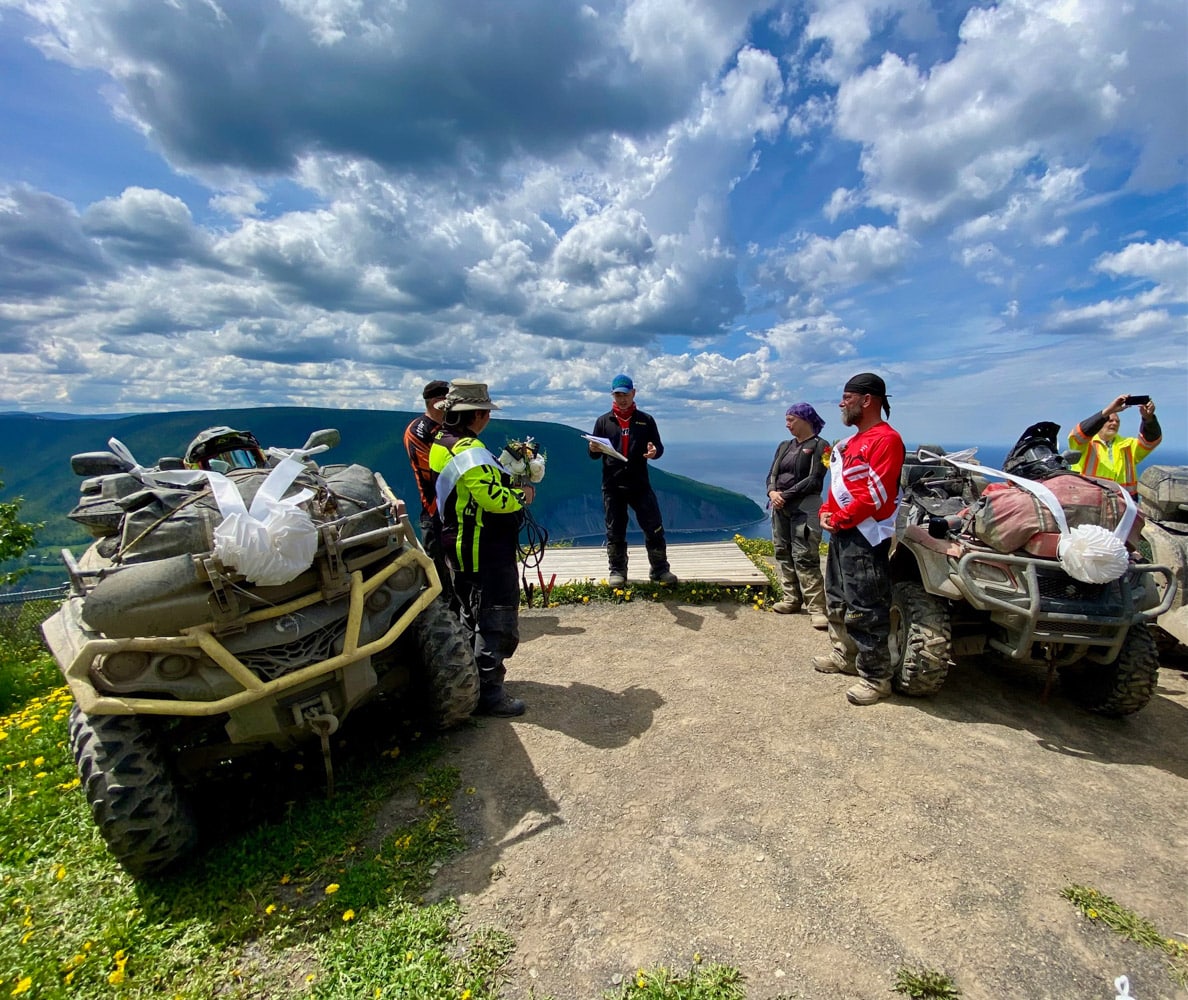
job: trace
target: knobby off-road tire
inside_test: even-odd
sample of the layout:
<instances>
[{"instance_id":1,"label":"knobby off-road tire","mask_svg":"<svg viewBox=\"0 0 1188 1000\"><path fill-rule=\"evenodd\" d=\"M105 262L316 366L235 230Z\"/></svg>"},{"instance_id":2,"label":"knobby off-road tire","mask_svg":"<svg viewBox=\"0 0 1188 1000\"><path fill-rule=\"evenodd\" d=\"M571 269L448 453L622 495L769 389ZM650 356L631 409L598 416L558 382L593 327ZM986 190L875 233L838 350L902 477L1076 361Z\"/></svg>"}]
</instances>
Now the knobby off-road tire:
<instances>
[{"instance_id":1,"label":"knobby off-road tire","mask_svg":"<svg viewBox=\"0 0 1188 1000\"><path fill-rule=\"evenodd\" d=\"M892 662L892 681L894 689L908 696L921 697L935 694L943 685L952 661L951 621L949 608L944 601L930 594L919 583L903 581L893 585L889 644Z\"/></svg>"},{"instance_id":2,"label":"knobby off-road tire","mask_svg":"<svg viewBox=\"0 0 1188 1000\"><path fill-rule=\"evenodd\" d=\"M90 805L92 815L111 853L131 875L138 877L160 873L189 852L197 841L197 829L187 805L150 729L136 716L86 715L75 705L69 719L70 742L83 789Z\"/></svg>"},{"instance_id":3,"label":"knobby off-road tire","mask_svg":"<svg viewBox=\"0 0 1188 1000\"><path fill-rule=\"evenodd\" d=\"M434 600L417 618L412 628L422 665L419 681L429 705L432 720L443 730L468 719L478 704L479 692L479 674L473 653L460 623L439 598Z\"/></svg>"},{"instance_id":4,"label":"knobby off-road tire","mask_svg":"<svg viewBox=\"0 0 1188 1000\"><path fill-rule=\"evenodd\" d=\"M1099 664L1083 661L1061 671L1061 682L1070 697L1097 714L1113 717L1119 717L1135 713L1147 705L1155 691L1160 661L1156 641L1149 628L1143 625L1134 625L1129 629L1117 658L1111 664Z\"/></svg>"}]
</instances>

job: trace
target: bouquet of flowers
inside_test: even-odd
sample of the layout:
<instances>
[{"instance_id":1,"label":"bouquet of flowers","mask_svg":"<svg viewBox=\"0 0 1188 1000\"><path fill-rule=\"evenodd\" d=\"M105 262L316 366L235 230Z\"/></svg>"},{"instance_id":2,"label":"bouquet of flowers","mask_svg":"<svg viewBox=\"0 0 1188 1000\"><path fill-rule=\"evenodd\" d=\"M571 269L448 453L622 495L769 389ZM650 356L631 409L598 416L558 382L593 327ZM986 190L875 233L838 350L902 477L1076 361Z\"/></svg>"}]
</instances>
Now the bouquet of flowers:
<instances>
[{"instance_id":1,"label":"bouquet of flowers","mask_svg":"<svg viewBox=\"0 0 1188 1000\"><path fill-rule=\"evenodd\" d=\"M530 435L522 440L509 440L498 460L502 467L520 483L526 482L539 483L544 477L545 472L546 454Z\"/></svg>"}]
</instances>

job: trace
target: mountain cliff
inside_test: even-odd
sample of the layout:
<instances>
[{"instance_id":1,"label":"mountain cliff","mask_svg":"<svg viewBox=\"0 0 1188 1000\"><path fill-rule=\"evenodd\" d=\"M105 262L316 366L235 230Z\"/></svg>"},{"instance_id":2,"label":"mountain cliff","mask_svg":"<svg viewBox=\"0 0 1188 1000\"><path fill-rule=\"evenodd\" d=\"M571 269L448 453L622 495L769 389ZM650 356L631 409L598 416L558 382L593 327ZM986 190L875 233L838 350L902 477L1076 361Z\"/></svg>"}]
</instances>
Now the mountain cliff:
<instances>
[{"instance_id":1,"label":"mountain cliff","mask_svg":"<svg viewBox=\"0 0 1188 1000\"><path fill-rule=\"evenodd\" d=\"M0 463L4 500L23 495L22 520L46 522L38 534L37 562L52 564L25 586L52 585L62 574L55 564L57 549L87 544L89 534L65 516L76 505L80 480L69 468L72 453L106 450L108 438L119 438L142 465L153 465L161 456L180 456L196 433L216 424L252 431L263 446L299 447L311 432L327 426L339 429L342 440L323 460L364 465L382 474L399 497L403 498L415 523L421 507L402 442L403 431L416 414L408 411L372 411L287 407L229 410L191 411L114 417L66 417L38 414L0 414L0 433L11 445ZM494 419L481 437L496 456L509 439L535 438L547 453L546 477L539 486L532 513L554 542L566 540L582 545L600 545L604 531L600 486L600 462L590 459L579 429L556 423ZM764 512L749 497L651 467L650 474L669 536L686 532L724 530L761 519Z\"/></svg>"}]
</instances>

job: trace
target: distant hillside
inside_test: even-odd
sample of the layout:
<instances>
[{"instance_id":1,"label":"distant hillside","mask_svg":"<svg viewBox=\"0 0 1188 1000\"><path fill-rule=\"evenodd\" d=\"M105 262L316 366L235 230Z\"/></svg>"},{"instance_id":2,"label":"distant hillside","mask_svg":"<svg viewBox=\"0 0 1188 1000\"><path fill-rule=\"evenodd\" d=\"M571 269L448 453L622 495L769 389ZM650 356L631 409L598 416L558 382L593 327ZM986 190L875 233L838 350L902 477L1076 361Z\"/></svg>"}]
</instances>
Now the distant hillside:
<instances>
[{"instance_id":1,"label":"distant hillside","mask_svg":"<svg viewBox=\"0 0 1188 1000\"><path fill-rule=\"evenodd\" d=\"M22 584L28 588L53 585L63 576L56 557L59 548L86 545L90 536L65 516L76 504L80 480L69 468L72 453L106 450L109 437L119 438L140 462L149 466L165 455L181 456L192 437L207 426L224 425L251 430L264 446L299 447L316 428L333 427L341 431L342 443L325 456L327 461L359 463L380 472L407 504L415 523L420 504L402 444L403 430L416 414L406 411L372 411L288 407L64 419L59 415L0 414L0 433L11 446L0 462L1 500L24 496L23 520L46 522L38 537L38 561L47 568ZM576 539L582 544L597 544L604 525L600 492L600 462L590 460L579 429L555 423L495 419L482 437L496 455L510 437L533 436L547 452L547 472L532 509L535 518L548 529L551 540ZM721 529L761 519L764 512L748 497L653 468L649 471L669 531Z\"/></svg>"}]
</instances>

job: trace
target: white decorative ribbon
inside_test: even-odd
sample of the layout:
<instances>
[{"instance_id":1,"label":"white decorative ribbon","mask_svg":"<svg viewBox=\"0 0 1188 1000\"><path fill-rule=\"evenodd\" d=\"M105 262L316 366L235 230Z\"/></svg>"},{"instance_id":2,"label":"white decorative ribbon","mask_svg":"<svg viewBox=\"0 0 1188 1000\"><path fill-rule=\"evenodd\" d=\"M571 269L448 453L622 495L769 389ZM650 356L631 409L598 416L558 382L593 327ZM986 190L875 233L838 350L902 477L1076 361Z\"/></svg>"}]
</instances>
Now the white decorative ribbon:
<instances>
[{"instance_id":1,"label":"white decorative ribbon","mask_svg":"<svg viewBox=\"0 0 1188 1000\"><path fill-rule=\"evenodd\" d=\"M1119 486L1117 491L1125 501L1126 511L1119 523L1112 532L1101 525L1080 525L1070 530L1063 507L1049 488L1041 483L985 466L969 463L948 455L938 455L921 449L918 453L921 458L940 460L965 470L986 476L993 476L1009 480L1037 497L1051 513L1057 524L1061 535L1057 551L1057 558L1067 573L1075 579L1090 583L1106 583L1122 576L1130 563L1125 544L1137 516L1137 508L1128 493Z\"/></svg>"}]
</instances>

